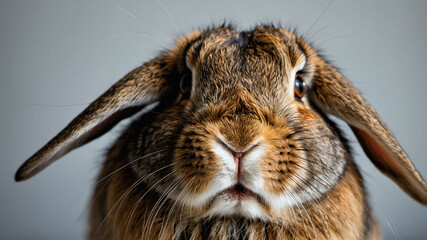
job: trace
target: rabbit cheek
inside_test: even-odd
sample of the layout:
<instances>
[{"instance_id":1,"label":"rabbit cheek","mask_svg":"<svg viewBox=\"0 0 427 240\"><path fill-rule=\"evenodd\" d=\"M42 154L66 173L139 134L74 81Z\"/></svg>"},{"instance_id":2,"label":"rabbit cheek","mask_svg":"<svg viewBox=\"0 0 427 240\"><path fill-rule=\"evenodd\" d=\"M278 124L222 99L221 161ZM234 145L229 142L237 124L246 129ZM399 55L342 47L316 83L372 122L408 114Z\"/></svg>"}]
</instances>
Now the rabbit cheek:
<instances>
[{"instance_id":1,"label":"rabbit cheek","mask_svg":"<svg viewBox=\"0 0 427 240\"><path fill-rule=\"evenodd\" d=\"M337 182L343 171L348 157L348 152L332 126L329 126L323 117L307 107L298 106L296 110L299 117L297 124L296 130L289 127L289 123L281 126L266 127L263 134L269 146L266 156L262 159L261 169L265 183L264 192L260 191L266 202L271 208L270 213L274 215L279 214L285 209L321 197L325 192L330 191Z\"/></svg>"},{"instance_id":2,"label":"rabbit cheek","mask_svg":"<svg viewBox=\"0 0 427 240\"><path fill-rule=\"evenodd\" d=\"M201 195L211 195L205 193L209 188L220 168L220 167L213 155L209 150L206 143L209 142L211 137L198 126L188 126L183 132L177 143L177 145L174 156L175 163L174 168L177 172L177 179L181 182L180 186L185 196L180 199L186 201L193 206L197 206L205 202L205 199L199 199Z\"/></svg>"},{"instance_id":3,"label":"rabbit cheek","mask_svg":"<svg viewBox=\"0 0 427 240\"><path fill-rule=\"evenodd\" d=\"M282 196L294 193L299 188L301 180L305 178L307 174L307 163L299 160L305 158L305 152L301 151L301 144L290 137L293 136L293 130L286 128L273 129L273 128L265 132L266 138L270 140L269 144L270 148L261 165L265 184L264 187L268 198L272 200L268 202L276 202L272 199L280 198Z\"/></svg>"},{"instance_id":4,"label":"rabbit cheek","mask_svg":"<svg viewBox=\"0 0 427 240\"><path fill-rule=\"evenodd\" d=\"M338 181L344 170L348 157L348 152L332 126L328 124L325 118L314 112L306 108L300 107L298 110L300 114L302 134L293 138L293 149L292 154L296 167L305 172L305 176L299 176L297 171L293 176L293 180L297 183L297 187L293 187L293 195L300 203L315 199L321 196L332 189Z\"/></svg>"},{"instance_id":5,"label":"rabbit cheek","mask_svg":"<svg viewBox=\"0 0 427 240\"><path fill-rule=\"evenodd\" d=\"M292 150L292 144L286 144L285 142L284 146L278 147L267 156L264 170L265 188L270 194L277 196L293 190L297 188L299 183L299 179L305 177L306 173L304 169L306 164L299 161L298 158L302 154ZM298 165L303 167L304 168L298 167Z\"/></svg>"}]
</instances>

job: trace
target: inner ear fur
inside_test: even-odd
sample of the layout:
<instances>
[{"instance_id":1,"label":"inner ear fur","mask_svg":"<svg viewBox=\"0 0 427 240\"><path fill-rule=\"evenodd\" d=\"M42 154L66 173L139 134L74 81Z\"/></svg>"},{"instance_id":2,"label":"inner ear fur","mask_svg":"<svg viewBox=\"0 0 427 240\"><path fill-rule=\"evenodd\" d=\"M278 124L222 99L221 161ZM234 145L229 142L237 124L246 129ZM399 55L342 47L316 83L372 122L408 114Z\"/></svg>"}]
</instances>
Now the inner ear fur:
<instances>
[{"instance_id":1,"label":"inner ear fur","mask_svg":"<svg viewBox=\"0 0 427 240\"><path fill-rule=\"evenodd\" d=\"M403 190L414 199L424 205L427 205L427 185L391 132L376 112L349 81L333 67L319 56L316 56L315 67L315 71L309 96L310 96L318 107L327 113L335 115L348 123L368 157L378 169L391 179Z\"/></svg>"}]
</instances>

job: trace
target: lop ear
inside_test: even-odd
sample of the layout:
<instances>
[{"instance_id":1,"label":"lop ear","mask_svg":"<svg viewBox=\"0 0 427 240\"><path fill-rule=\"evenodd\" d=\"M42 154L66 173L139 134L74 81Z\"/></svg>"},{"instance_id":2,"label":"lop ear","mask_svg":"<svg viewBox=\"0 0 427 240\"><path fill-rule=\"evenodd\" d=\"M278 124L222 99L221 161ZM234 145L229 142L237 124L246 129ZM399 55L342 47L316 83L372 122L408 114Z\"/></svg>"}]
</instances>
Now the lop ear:
<instances>
[{"instance_id":1,"label":"lop ear","mask_svg":"<svg viewBox=\"0 0 427 240\"><path fill-rule=\"evenodd\" d=\"M410 160L390 131L375 111L366 101L350 82L341 75L336 69L319 57L316 58L315 65L315 70L310 97L323 111L336 116L347 122L350 126L367 155L377 168L396 183L410 196L422 204L427 206L427 185L415 168Z\"/></svg>"},{"instance_id":2,"label":"lop ear","mask_svg":"<svg viewBox=\"0 0 427 240\"><path fill-rule=\"evenodd\" d=\"M145 106L158 100L168 92L170 84L172 72L174 67L172 58L166 53L152 60L139 67L127 74L124 78L117 82L74 119L58 134L43 147L26 161L17 171L15 177L16 181L26 180L41 171L53 162L72 150L85 144L102 135L123 119L128 117L139 111Z\"/></svg>"}]
</instances>

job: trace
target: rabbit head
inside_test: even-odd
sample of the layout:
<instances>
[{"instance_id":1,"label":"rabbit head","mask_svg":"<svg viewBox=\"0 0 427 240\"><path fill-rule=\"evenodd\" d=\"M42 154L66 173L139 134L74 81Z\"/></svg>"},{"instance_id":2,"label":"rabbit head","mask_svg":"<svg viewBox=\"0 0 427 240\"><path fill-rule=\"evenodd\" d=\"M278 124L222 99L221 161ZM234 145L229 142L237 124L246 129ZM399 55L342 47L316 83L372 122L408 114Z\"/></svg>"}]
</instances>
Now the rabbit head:
<instances>
[{"instance_id":1,"label":"rabbit head","mask_svg":"<svg viewBox=\"0 0 427 240\"><path fill-rule=\"evenodd\" d=\"M379 169L396 183L410 196L422 204L427 205L427 186L401 147L375 111L352 85L333 67L328 63L305 41L292 32L271 26L259 26L250 31L238 31L231 27L222 26L190 34L177 41L176 46L131 72L113 86L79 115L60 133L22 165L16 175L17 182L31 177L68 152L104 134L119 121L136 113L153 103L159 104L133 122L113 149L120 152L122 166L129 168L136 179L175 204L191 211L194 217L235 216L273 221L284 218L291 207L320 199L338 187L340 181L353 163L346 141L326 114L332 114L348 123L368 156Z\"/></svg>"}]
</instances>

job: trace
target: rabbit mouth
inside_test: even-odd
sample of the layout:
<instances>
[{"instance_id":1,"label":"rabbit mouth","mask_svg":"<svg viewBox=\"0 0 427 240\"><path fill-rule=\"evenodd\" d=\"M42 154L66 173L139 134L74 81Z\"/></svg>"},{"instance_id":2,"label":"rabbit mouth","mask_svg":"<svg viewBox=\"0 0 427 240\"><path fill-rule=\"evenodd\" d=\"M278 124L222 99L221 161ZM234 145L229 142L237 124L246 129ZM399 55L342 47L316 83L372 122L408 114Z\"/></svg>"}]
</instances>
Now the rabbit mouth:
<instances>
[{"instance_id":1,"label":"rabbit mouth","mask_svg":"<svg viewBox=\"0 0 427 240\"><path fill-rule=\"evenodd\" d=\"M265 217L264 208L265 204L265 200L259 195L243 185L243 184L239 182L219 192L213 199L208 215L213 216L235 216L246 217L252 219L259 219Z\"/></svg>"},{"instance_id":2,"label":"rabbit mouth","mask_svg":"<svg viewBox=\"0 0 427 240\"><path fill-rule=\"evenodd\" d=\"M250 199L258 198L257 194L256 194L247 188L242 185L241 183L238 183L228 188L221 192L227 195L231 198L239 200L243 200Z\"/></svg>"}]
</instances>

